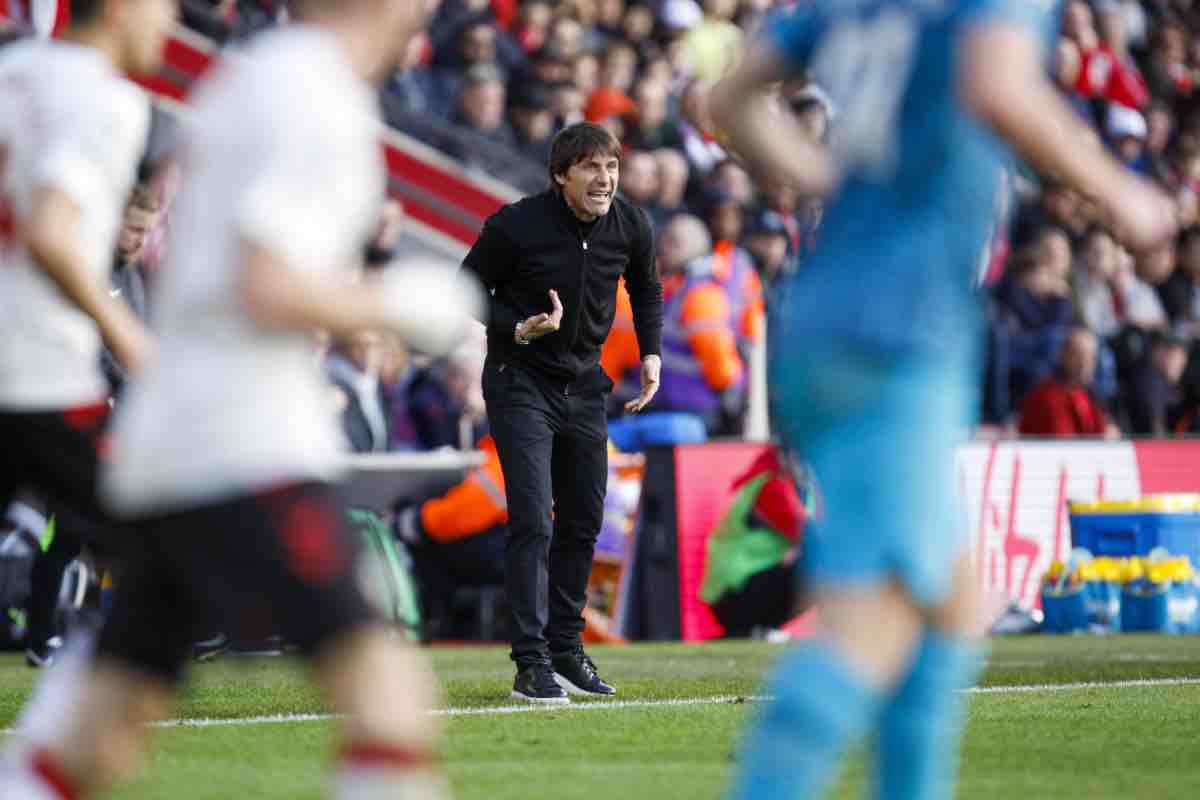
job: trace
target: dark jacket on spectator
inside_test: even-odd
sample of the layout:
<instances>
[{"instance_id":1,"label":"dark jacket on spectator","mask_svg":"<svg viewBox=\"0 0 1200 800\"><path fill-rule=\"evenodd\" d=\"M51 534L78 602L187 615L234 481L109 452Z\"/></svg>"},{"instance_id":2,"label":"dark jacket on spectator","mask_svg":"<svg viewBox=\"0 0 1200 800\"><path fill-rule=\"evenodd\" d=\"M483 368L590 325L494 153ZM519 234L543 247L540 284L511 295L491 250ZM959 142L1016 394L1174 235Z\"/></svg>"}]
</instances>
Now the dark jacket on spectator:
<instances>
[{"instance_id":1,"label":"dark jacket on spectator","mask_svg":"<svg viewBox=\"0 0 1200 800\"><path fill-rule=\"evenodd\" d=\"M1181 321L1194 321L1198 286L1191 276L1183 269L1176 269L1166 282L1157 287L1160 299L1168 316L1173 323Z\"/></svg>"},{"instance_id":2,"label":"dark jacket on spectator","mask_svg":"<svg viewBox=\"0 0 1200 800\"><path fill-rule=\"evenodd\" d=\"M1130 432L1136 435L1151 436L1165 436L1172 428L1172 423L1180 398L1180 393L1177 387L1171 385L1159 370L1146 360L1133 375L1129 387L1127 406Z\"/></svg>"}]
</instances>

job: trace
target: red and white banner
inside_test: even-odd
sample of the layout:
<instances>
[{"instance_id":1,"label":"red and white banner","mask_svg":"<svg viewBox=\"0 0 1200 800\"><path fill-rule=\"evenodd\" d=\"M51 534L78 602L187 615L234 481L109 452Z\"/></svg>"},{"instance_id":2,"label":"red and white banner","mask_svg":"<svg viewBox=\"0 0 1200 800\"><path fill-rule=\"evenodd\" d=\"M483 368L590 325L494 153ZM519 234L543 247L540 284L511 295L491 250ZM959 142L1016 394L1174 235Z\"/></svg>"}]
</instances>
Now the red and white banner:
<instances>
[{"instance_id":1,"label":"red and white banner","mask_svg":"<svg viewBox=\"0 0 1200 800\"><path fill-rule=\"evenodd\" d=\"M1054 558L1062 559L1070 552L1069 501L1120 500L1155 494L1200 492L1200 441L1092 442L1038 441L979 442L964 446L959 453L957 493L963 503L963 517L983 589L992 595L1005 595L1029 609L1038 603L1038 580ZM676 510L682 639L692 642L722 635L721 627L697 595L705 568L707 537L731 501L730 484L761 452L762 445L747 443L716 443L676 448L677 487Z\"/></svg>"},{"instance_id":2,"label":"red and white banner","mask_svg":"<svg viewBox=\"0 0 1200 800\"><path fill-rule=\"evenodd\" d=\"M1070 551L1070 531L1066 505L1069 501L1120 500L1161 493L1200 492L1200 442L1162 441L1135 442L1088 442L1012 441L968 444L959 454L958 486L983 589L1007 595L1029 608L1036 604L1038 579L1054 559L1064 559Z\"/></svg>"}]
</instances>

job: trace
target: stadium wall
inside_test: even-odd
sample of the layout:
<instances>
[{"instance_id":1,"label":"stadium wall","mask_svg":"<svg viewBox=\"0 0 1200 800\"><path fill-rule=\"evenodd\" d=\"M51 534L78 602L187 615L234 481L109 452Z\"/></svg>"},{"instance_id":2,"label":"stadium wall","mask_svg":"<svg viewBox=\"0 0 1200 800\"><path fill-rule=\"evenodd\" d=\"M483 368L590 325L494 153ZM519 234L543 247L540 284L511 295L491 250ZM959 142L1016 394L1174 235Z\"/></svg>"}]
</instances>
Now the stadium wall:
<instances>
[{"instance_id":1,"label":"stadium wall","mask_svg":"<svg viewBox=\"0 0 1200 800\"><path fill-rule=\"evenodd\" d=\"M1200 492L1200 441L1071 442L1023 440L971 443L959 451L956 487L946 487L961 499L962 516L972 551L979 566L981 587L990 593L1006 595L1028 609L1038 605L1037 581L1053 559L1066 557L1070 549L1068 501L1120 500L1161 493ZM660 634L674 628L682 640L697 641L722 635L721 627L697 596L705 565L707 536L730 502L729 483L761 453L763 445L751 443L717 443L674 448L672 473L675 573L678 577L678 625L656 627ZM623 592L626 603L653 602L661 612L662 598L650 599L651 592ZM630 547L631 561L648 551L634 542ZM631 565L628 571L636 574L648 565ZM627 608L623 616L642 616Z\"/></svg>"}]
</instances>

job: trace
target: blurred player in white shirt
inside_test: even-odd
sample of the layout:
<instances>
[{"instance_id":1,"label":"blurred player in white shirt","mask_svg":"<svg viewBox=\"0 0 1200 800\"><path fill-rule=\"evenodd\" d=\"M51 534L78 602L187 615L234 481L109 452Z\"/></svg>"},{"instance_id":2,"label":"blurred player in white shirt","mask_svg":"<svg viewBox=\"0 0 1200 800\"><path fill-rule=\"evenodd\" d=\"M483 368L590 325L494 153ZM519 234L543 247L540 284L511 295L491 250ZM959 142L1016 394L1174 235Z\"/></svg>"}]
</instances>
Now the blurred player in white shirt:
<instances>
[{"instance_id":1,"label":"blurred player in white shirt","mask_svg":"<svg viewBox=\"0 0 1200 800\"><path fill-rule=\"evenodd\" d=\"M153 351L150 338L125 302L109 294L111 263L119 227L149 128L149 102L120 72L146 72L157 68L167 32L176 12L174 0L76 0L75 22L58 41L29 40L8 46L0 55L0 448L0 509L6 508L16 489L28 486L91 519L105 519L96 491L101 429L107 415L108 386L100 368L101 343L106 341L117 359L133 374L145 367Z\"/></svg>"},{"instance_id":2,"label":"blurred player in white shirt","mask_svg":"<svg viewBox=\"0 0 1200 800\"><path fill-rule=\"evenodd\" d=\"M399 643L369 609L358 583L357 555L330 482L337 477L340 444L320 372L312 357L312 330L342 335L365 328L391 328L426 349L448 349L481 299L449 269L394 268L378 285L350 280L380 209L385 184L372 82L390 74L426 14L414 0L299 0L291 5L300 24L261 36L240 55L230 56L196 97L192 127L184 136L184 188L174 209L168 260L157 298L156 326L161 352L153 367L131 385L114 427L112 464L106 481L111 503L135 525L133 545L79 702L57 724L29 726L33 765L53 778L38 785L44 798L91 797L135 769L149 722L166 714L196 635L216 628L236 633L245 618L266 619L311 660L315 678L346 721L333 797L343 800L443 797L446 789L435 758L434 680L422 657Z\"/></svg>"}]
</instances>

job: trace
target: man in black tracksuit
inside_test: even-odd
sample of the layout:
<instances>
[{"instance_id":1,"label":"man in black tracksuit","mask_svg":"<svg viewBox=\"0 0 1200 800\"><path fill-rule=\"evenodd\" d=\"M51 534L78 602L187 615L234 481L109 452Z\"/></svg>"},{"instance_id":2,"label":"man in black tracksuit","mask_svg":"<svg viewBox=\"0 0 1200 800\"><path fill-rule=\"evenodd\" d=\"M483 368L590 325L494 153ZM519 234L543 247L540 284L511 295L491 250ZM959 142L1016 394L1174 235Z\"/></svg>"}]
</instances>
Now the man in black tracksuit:
<instances>
[{"instance_id":1,"label":"man in black tracksuit","mask_svg":"<svg viewBox=\"0 0 1200 800\"><path fill-rule=\"evenodd\" d=\"M512 695L533 702L566 703L567 692L608 695L616 691L602 680L582 648L583 612L596 538L601 526L607 479L606 399L613 385L599 365L599 352L613 322L618 279L623 276L631 299L642 362L642 392L625 407L634 413L650 402L659 385L663 293L655 269L653 236L645 213L617 195L620 145L605 129L587 122L565 128L553 141L550 162L551 189L509 205L489 218L463 265L491 291L487 357L482 382L489 422L505 477L508 511L506 589L513 616L512 655L519 668Z\"/></svg>"}]
</instances>

